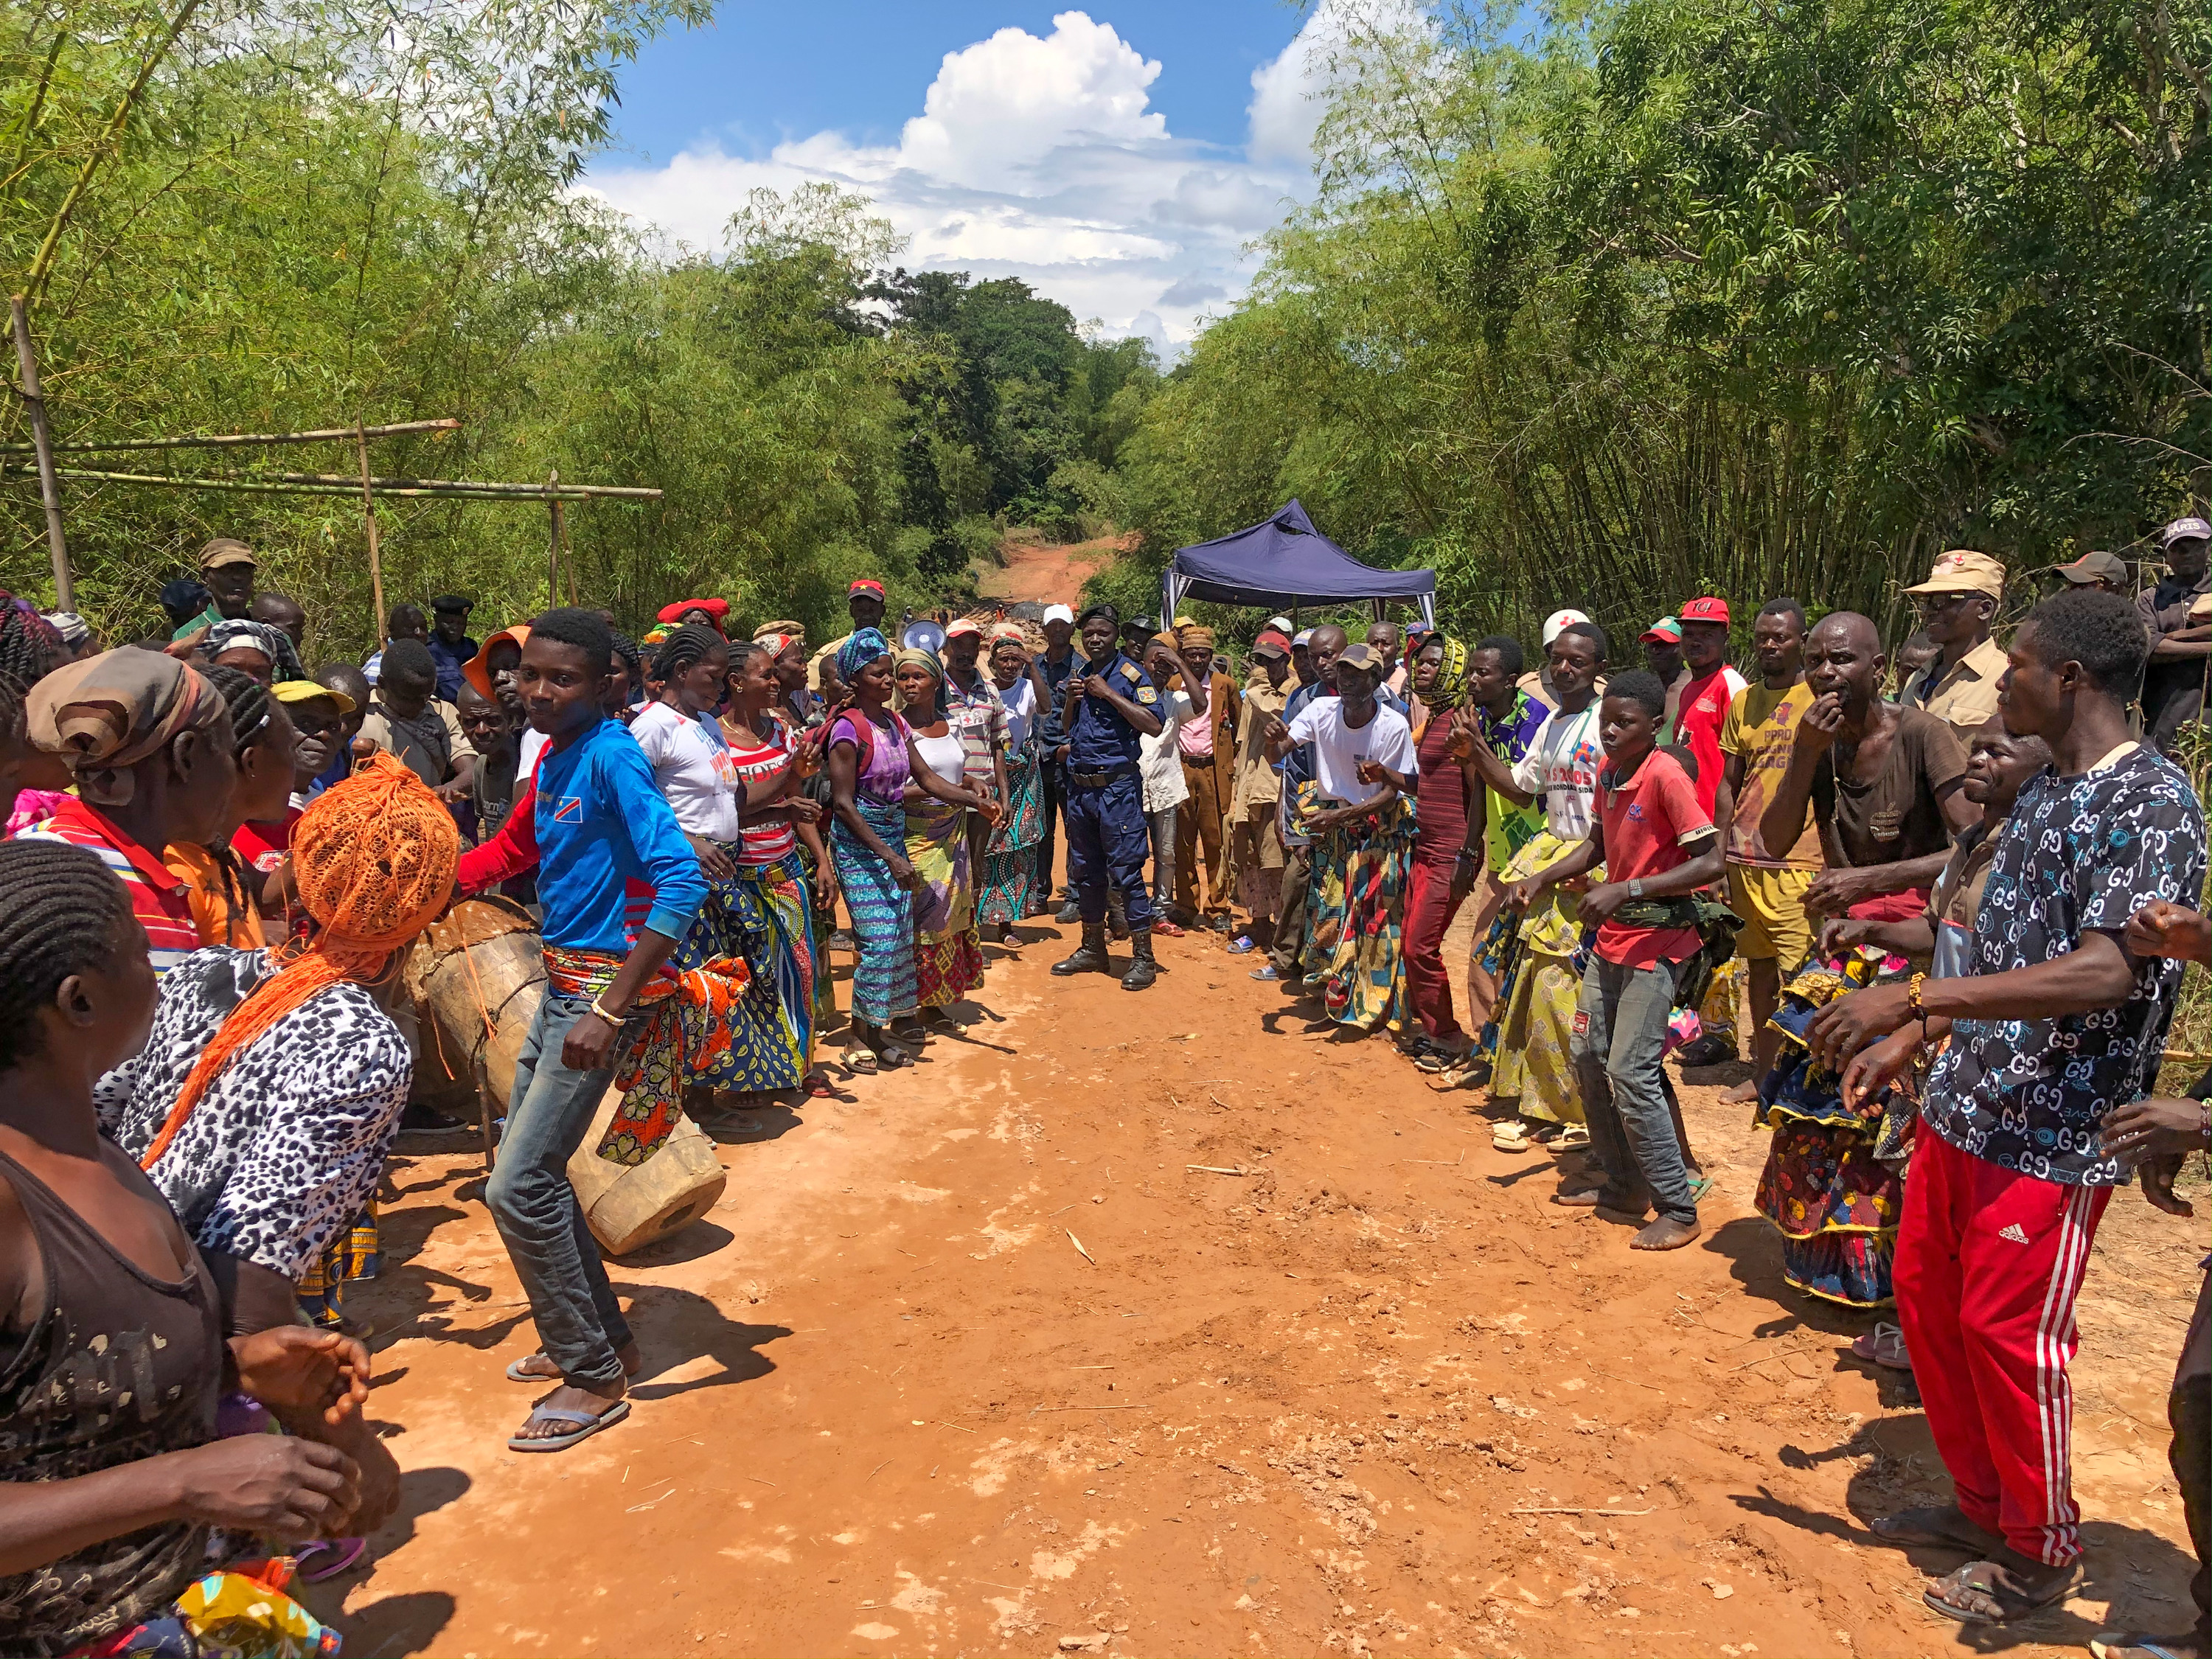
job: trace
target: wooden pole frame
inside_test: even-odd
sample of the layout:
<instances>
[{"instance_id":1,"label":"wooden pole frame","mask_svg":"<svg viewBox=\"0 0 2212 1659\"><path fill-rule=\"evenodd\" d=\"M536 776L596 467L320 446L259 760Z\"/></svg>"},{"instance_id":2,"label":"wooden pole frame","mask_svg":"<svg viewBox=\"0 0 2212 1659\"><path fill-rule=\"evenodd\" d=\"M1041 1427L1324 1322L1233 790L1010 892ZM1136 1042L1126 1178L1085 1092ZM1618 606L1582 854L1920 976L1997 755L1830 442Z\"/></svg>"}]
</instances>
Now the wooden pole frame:
<instances>
[{"instance_id":1,"label":"wooden pole frame","mask_svg":"<svg viewBox=\"0 0 2212 1659\"><path fill-rule=\"evenodd\" d=\"M366 428L357 427L356 434L360 468L361 483L375 624L374 649L381 651L386 636L386 617L381 578L380 538L373 493Z\"/></svg>"},{"instance_id":2,"label":"wooden pole frame","mask_svg":"<svg viewBox=\"0 0 2212 1659\"><path fill-rule=\"evenodd\" d=\"M566 484L550 488L540 484L374 478L369 483L380 495L415 498L532 501L543 500L660 500L664 493L657 489ZM283 475L266 480L130 473L57 466L56 477L63 479L264 494L358 495L362 486L357 475ZM32 474L19 464L0 459L0 482Z\"/></svg>"},{"instance_id":3,"label":"wooden pole frame","mask_svg":"<svg viewBox=\"0 0 2212 1659\"><path fill-rule=\"evenodd\" d=\"M558 607L560 604L557 580L562 538L562 500L556 496L549 502L550 515L547 568L548 575L548 608ZM550 492L558 483L557 469L548 472L547 488Z\"/></svg>"},{"instance_id":4,"label":"wooden pole frame","mask_svg":"<svg viewBox=\"0 0 2212 1659\"><path fill-rule=\"evenodd\" d=\"M463 423L458 418L446 417L381 425L272 434L240 434L107 441L80 441L52 447L55 453L93 453L192 448L245 447L356 440L360 437L375 438L460 429ZM30 453L33 445L0 443L0 454Z\"/></svg>"},{"instance_id":5,"label":"wooden pole frame","mask_svg":"<svg viewBox=\"0 0 2212 1659\"><path fill-rule=\"evenodd\" d=\"M24 295L11 295L9 310L20 372L18 392L30 415L44 516L59 611L75 611L72 571L69 561L51 434L42 395L36 357L29 331Z\"/></svg>"}]
</instances>

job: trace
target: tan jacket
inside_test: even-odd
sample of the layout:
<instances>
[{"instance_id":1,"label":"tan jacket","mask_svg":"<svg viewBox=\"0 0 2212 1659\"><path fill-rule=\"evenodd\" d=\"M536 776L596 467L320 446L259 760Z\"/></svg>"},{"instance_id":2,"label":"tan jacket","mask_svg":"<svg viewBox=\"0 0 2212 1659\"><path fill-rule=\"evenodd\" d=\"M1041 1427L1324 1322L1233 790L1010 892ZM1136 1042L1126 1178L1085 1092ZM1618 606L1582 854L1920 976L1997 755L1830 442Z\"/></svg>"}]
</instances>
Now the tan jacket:
<instances>
[{"instance_id":1,"label":"tan jacket","mask_svg":"<svg viewBox=\"0 0 2212 1659\"><path fill-rule=\"evenodd\" d=\"M1920 708L1949 723L1963 742L1998 712L1998 681L2009 664L2007 651L1992 638L1983 641L1938 678L1936 664L1931 664L1906 683L1899 699L1901 707Z\"/></svg>"},{"instance_id":2,"label":"tan jacket","mask_svg":"<svg viewBox=\"0 0 2212 1659\"><path fill-rule=\"evenodd\" d=\"M1207 684L1208 703L1206 715L1212 730L1212 768L1215 783L1215 800L1225 804L1232 799L1236 778L1236 744L1243 696L1227 676L1216 671L1210 675ZM1202 764L1186 758L1185 765Z\"/></svg>"}]
</instances>

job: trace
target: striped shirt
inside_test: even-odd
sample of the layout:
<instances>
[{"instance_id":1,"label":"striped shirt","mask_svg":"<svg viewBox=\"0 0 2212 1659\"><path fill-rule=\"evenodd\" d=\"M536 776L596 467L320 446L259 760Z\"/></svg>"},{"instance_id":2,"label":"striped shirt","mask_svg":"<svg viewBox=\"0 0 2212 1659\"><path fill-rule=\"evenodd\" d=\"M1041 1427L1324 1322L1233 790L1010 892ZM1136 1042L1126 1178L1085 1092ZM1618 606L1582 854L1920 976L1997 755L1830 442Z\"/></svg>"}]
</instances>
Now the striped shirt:
<instances>
[{"instance_id":1,"label":"striped shirt","mask_svg":"<svg viewBox=\"0 0 2212 1659\"><path fill-rule=\"evenodd\" d=\"M740 801L751 784L781 772L789 763L791 756L786 728L779 722L771 722L773 736L764 741L742 730L732 737L725 725L723 732L736 777L736 787ZM787 815L750 819L743 823L738 835L742 848L738 862L745 866L763 866L777 863L795 848L795 831Z\"/></svg>"},{"instance_id":2,"label":"striped shirt","mask_svg":"<svg viewBox=\"0 0 2212 1659\"><path fill-rule=\"evenodd\" d=\"M50 818L19 838L56 840L90 850L126 885L134 915L147 932L150 963L157 976L165 974L202 944L190 901L190 885L166 865L161 856L137 844L95 808L72 796L59 801Z\"/></svg>"}]
</instances>

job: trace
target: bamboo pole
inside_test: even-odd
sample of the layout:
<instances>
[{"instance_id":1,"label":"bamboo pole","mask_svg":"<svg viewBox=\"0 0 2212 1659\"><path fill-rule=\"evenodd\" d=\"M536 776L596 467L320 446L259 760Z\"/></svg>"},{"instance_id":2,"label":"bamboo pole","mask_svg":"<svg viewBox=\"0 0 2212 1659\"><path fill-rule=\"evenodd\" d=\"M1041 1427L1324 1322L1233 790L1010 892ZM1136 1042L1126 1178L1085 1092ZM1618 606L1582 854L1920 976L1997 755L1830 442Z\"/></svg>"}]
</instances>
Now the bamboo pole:
<instances>
[{"instance_id":1,"label":"bamboo pole","mask_svg":"<svg viewBox=\"0 0 2212 1659\"><path fill-rule=\"evenodd\" d=\"M11 295L9 310L20 371L19 392L30 415L50 556L55 580L58 610L75 610L72 574L69 561L49 424L42 397L38 366L28 329L24 295Z\"/></svg>"},{"instance_id":2,"label":"bamboo pole","mask_svg":"<svg viewBox=\"0 0 2212 1659\"><path fill-rule=\"evenodd\" d=\"M548 556L548 608L559 607L560 600L557 582L562 534L562 508L561 500L557 496L550 501L550 519ZM557 483L558 474L556 470L548 473L548 489Z\"/></svg>"},{"instance_id":3,"label":"bamboo pole","mask_svg":"<svg viewBox=\"0 0 2212 1659\"><path fill-rule=\"evenodd\" d=\"M446 417L374 426L270 434L241 434L93 441L82 441L52 447L56 453L91 453L210 447L213 448L356 440L363 435L370 439L459 429L463 423L458 418ZM32 445L0 443L0 454L29 453Z\"/></svg>"},{"instance_id":4,"label":"bamboo pole","mask_svg":"<svg viewBox=\"0 0 2212 1659\"><path fill-rule=\"evenodd\" d=\"M356 434L360 466L361 482L375 622L375 635L373 649L381 651L386 636L386 618L381 580L380 539L372 487L366 429L357 426Z\"/></svg>"},{"instance_id":5,"label":"bamboo pole","mask_svg":"<svg viewBox=\"0 0 2212 1659\"><path fill-rule=\"evenodd\" d=\"M369 481L378 494L406 497L524 501L611 499L659 500L663 493L659 489L563 484L551 489L541 485L373 478ZM277 495L358 495L362 487L358 477L302 475L264 480L138 474L58 466L54 476L64 479ZM0 477L31 476L21 465L0 461Z\"/></svg>"}]
</instances>

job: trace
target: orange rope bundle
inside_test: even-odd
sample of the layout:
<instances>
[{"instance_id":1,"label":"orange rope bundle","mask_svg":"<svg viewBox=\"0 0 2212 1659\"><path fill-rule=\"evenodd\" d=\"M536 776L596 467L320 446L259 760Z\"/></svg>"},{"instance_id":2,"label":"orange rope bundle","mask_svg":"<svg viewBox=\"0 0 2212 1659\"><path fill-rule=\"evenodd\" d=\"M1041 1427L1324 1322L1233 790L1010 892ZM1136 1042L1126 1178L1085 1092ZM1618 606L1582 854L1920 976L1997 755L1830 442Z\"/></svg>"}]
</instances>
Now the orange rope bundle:
<instances>
[{"instance_id":1,"label":"orange rope bundle","mask_svg":"<svg viewBox=\"0 0 2212 1659\"><path fill-rule=\"evenodd\" d=\"M206 1091L234 1057L322 990L341 982L374 982L393 957L434 919L452 896L459 852L459 833L449 811L407 766L380 751L310 805L294 825L291 860L301 901L318 927L310 940L290 940L270 953L275 969L226 1018L199 1057L141 1164L151 1170Z\"/></svg>"}]
</instances>

